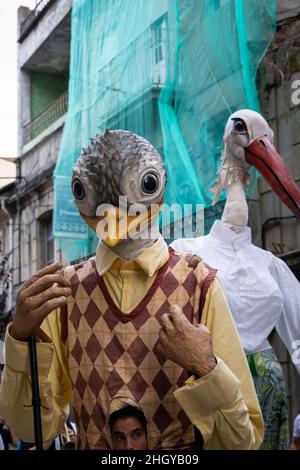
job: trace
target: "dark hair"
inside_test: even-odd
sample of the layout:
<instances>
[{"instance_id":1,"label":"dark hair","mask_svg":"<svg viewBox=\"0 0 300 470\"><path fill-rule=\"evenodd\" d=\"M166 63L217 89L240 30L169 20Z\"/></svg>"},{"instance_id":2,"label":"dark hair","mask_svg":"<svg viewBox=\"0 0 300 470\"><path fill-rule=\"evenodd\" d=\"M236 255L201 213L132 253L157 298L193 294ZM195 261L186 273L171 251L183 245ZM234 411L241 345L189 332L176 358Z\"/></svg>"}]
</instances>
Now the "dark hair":
<instances>
[{"instance_id":1,"label":"dark hair","mask_svg":"<svg viewBox=\"0 0 300 470\"><path fill-rule=\"evenodd\" d=\"M111 414L109 418L109 424L111 432L115 423L120 419L125 419L129 417L132 417L137 419L147 435L147 421L145 416L141 409L139 409L135 406L127 405L127 406L116 411Z\"/></svg>"}]
</instances>

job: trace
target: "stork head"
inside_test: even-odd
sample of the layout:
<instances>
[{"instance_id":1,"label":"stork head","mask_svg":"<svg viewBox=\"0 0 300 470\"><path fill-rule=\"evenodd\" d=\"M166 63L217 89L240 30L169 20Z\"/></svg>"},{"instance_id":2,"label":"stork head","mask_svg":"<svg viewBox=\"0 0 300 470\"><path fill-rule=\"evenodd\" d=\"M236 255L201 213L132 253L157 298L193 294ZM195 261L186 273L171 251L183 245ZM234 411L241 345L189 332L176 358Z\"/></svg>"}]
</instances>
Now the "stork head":
<instances>
[{"instance_id":1,"label":"stork head","mask_svg":"<svg viewBox=\"0 0 300 470\"><path fill-rule=\"evenodd\" d=\"M166 173L162 158L152 145L145 139L131 132L122 130L106 130L102 135L98 134L82 152L73 170L72 181L72 190L75 202L84 220L100 235L104 242L110 246L115 246L125 239L129 238L130 231L140 224L146 225L159 211L151 210L155 206L159 208L163 201L166 179ZM139 215L129 210L134 206L139 208ZM98 225L105 220L105 224Z\"/></svg>"},{"instance_id":2,"label":"stork head","mask_svg":"<svg viewBox=\"0 0 300 470\"><path fill-rule=\"evenodd\" d=\"M225 128L224 137L224 151L222 155L222 163L215 188L215 202L217 201L223 188L227 189L231 182L239 178L246 187L249 183L249 168L252 164L262 175L281 199L297 217L300 217L300 191L296 184L283 160L276 150L273 144L273 132L264 118L257 112L250 110L241 110L232 114L228 120Z\"/></svg>"}]
</instances>

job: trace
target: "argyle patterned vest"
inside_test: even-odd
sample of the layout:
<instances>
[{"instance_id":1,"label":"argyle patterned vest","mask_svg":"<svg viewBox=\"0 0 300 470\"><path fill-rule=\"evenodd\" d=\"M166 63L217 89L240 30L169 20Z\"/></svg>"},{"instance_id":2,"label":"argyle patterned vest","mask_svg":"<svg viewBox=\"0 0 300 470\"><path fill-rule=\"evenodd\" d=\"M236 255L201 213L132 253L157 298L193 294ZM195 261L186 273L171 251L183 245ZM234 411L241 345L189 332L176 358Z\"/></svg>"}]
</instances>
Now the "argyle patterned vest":
<instances>
[{"instance_id":1,"label":"argyle patterned vest","mask_svg":"<svg viewBox=\"0 0 300 470\"><path fill-rule=\"evenodd\" d=\"M129 397L137 402L145 414L148 424L148 441L149 449L182 449L191 447L195 441L193 426L173 396L173 392L184 384L188 376L187 372L173 362L164 358L157 349L160 326L158 319L169 310L171 305L178 304L191 323L198 323L202 309L204 284L206 291L216 272L200 262L194 267L191 261L193 256L178 254L169 248L169 261L158 271L156 279L139 305L129 314L123 314L113 302L102 278L98 273L93 258L76 267L71 266L66 269L65 276L70 279L72 291L66 310L62 315L62 338L68 348L69 369L73 390L73 408L78 431L78 439L77 448L82 449L111 449L111 441L108 422L108 415L110 404L113 398L118 396Z\"/></svg>"}]
</instances>

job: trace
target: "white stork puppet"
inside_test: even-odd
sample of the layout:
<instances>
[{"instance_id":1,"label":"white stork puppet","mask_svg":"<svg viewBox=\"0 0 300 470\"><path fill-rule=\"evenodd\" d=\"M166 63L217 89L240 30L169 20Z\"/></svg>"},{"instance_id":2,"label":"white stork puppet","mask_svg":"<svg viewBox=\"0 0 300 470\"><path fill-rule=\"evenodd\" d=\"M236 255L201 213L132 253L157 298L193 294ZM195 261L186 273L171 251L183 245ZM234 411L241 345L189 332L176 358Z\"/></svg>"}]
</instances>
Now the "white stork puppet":
<instances>
[{"instance_id":1,"label":"white stork puppet","mask_svg":"<svg viewBox=\"0 0 300 470\"><path fill-rule=\"evenodd\" d=\"M287 409L285 395L285 388L282 370L268 340L270 333L275 328L291 354L295 366L300 374L300 285L296 278L284 262L269 252L252 245L250 229L247 225L248 219L248 208L244 190L249 182L249 165L253 165L258 169L281 199L292 211L296 216L300 218L300 191L290 175L286 166L272 144L273 134L265 119L255 111L241 110L231 115L226 126L224 136L224 151L222 155L222 163L214 190L215 195L214 202L218 200L223 188L228 195L221 220L216 221L207 236L191 239L176 240L172 245L175 251L192 253L201 257L211 266L218 269L218 275L223 285L252 373L265 421L265 436L263 449L283 449L288 447Z\"/></svg>"}]
</instances>

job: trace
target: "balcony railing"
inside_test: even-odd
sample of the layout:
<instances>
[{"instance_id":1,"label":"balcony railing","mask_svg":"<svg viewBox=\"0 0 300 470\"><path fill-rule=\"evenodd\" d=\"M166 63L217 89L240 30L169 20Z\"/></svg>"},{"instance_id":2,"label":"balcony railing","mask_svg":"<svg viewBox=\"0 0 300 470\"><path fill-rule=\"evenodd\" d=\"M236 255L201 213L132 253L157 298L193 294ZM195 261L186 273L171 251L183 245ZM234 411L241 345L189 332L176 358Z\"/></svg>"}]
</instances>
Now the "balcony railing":
<instances>
[{"instance_id":1,"label":"balcony railing","mask_svg":"<svg viewBox=\"0 0 300 470\"><path fill-rule=\"evenodd\" d=\"M68 104L68 93L67 91L59 97L40 113L34 119L24 126L24 142L25 144L31 141L67 112Z\"/></svg>"},{"instance_id":2,"label":"balcony railing","mask_svg":"<svg viewBox=\"0 0 300 470\"><path fill-rule=\"evenodd\" d=\"M100 105L97 111L98 122L101 128L102 122L106 122L123 109L128 108L140 97L148 90L159 89L165 85L166 65L166 19L165 15L159 23L154 23L127 47L124 49L102 68L98 72L101 78L101 87L98 91L98 95L97 100ZM67 93L65 93L43 111L24 127L24 140L25 144L32 140L59 118L67 112ZM128 75L129 69L134 80L129 82Z\"/></svg>"},{"instance_id":3,"label":"balcony railing","mask_svg":"<svg viewBox=\"0 0 300 470\"><path fill-rule=\"evenodd\" d=\"M45 13L50 6L55 0L38 0L35 7L29 14L21 24L20 27L20 35L18 41L22 42L38 22Z\"/></svg>"}]
</instances>

